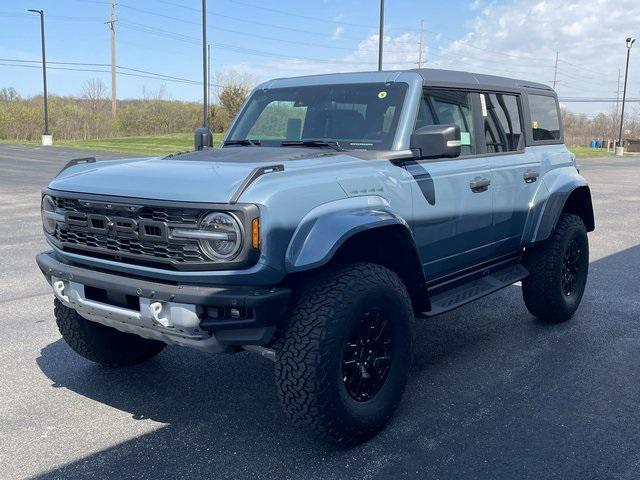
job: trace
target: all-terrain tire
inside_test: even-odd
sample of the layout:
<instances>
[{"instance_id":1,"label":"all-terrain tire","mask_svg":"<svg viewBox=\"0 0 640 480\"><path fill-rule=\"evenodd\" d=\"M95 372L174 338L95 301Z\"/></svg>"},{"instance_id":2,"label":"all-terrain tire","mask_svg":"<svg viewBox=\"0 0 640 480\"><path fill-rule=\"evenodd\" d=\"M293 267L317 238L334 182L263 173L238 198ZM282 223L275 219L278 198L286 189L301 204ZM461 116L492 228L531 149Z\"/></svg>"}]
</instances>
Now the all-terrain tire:
<instances>
[{"instance_id":1,"label":"all-terrain tire","mask_svg":"<svg viewBox=\"0 0 640 480\"><path fill-rule=\"evenodd\" d=\"M585 290L589 263L589 249L586 228L581 218L573 214L562 214L552 235L549 239L525 252L524 264L531 274L522 282L522 290L525 303L529 312L545 322L556 323L565 321L572 317L579 305ZM567 262L575 266L567 268Z\"/></svg>"},{"instance_id":2,"label":"all-terrain tire","mask_svg":"<svg viewBox=\"0 0 640 480\"><path fill-rule=\"evenodd\" d=\"M380 265L368 263L354 263L330 269L320 274L299 291L283 336L282 346L277 355L276 376L279 397L284 411L294 423L311 429L326 440L341 444L354 444L370 438L387 423L400 401L406 384L410 368L413 338L413 313L411 301L404 284L395 273ZM373 310L376 314L379 322L388 337L389 359L375 393L358 400L348 388L354 386L347 381L345 366L345 348L352 348L354 335L361 336L362 320ZM369 369L375 363L370 360ZM379 378L372 375L365 378Z\"/></svg>"},{"instance_id":3,"label":"all-terrain tire","mask_svg":"<svg viewBox=\"0 0 640 480\"><path fill-rule=\"evenodd\" d=\"M163 342L145 339L136 335L122 332L95 322L90 321L82 317L74 310L65 306L56 299L54 308L57 326L63 338L70 347L81 356L99 364L111 367L131 366L148 360L155 356L167 345Z\"/></svg>"}]
</instances>

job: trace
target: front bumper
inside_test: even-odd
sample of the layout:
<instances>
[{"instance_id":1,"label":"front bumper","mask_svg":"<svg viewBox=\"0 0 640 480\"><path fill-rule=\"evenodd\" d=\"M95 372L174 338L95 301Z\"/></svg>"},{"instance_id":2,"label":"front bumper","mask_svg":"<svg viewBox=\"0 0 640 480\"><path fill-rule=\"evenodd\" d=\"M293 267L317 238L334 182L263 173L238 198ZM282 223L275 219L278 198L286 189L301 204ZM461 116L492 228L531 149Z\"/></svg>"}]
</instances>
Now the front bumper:
<instances>
[{"instance_id":1,"label":"front bumper","mask_svg":"<svg viewBox=\"0 0 640 480\"><path fill-rule=\"evenodd\" d=\"M52 287L57 299L86 318L129 333L133 333L143 337L214 352L222 352L240 345L265 345L271 340L278 321L285 315L291 291L285 288L267 287L216 287L163 283L77 266L66 262L52 251L37 255L36 262Z\"/></svg>"}]
</instances>

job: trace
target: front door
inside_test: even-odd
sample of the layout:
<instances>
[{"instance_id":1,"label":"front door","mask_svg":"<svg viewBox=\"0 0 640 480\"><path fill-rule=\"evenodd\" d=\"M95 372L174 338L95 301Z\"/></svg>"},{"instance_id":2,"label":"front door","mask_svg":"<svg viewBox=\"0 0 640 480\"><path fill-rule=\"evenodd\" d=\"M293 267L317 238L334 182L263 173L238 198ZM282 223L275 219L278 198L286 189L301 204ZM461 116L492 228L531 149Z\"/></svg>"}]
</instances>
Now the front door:
<instances>
[{"instance_id":1,"label":"front door","mask_svg":"<svg viewBox=\"0 0 640 480\"><path fill-rule=\"evenodd\" d=\"M462 151L460 157L452 159L419 160L406 165L407 170L415 177L413 230L427 279L432 280L475 265L491 258L494 238L493 225L492 177L491 164L487 157L477 156L477 144L478 128L475 124L473 110L479 106L479 95L469 92L450 89L425 89L415 128L437 124L457 124L461 129Z\"/></svg>"}]
</instances>

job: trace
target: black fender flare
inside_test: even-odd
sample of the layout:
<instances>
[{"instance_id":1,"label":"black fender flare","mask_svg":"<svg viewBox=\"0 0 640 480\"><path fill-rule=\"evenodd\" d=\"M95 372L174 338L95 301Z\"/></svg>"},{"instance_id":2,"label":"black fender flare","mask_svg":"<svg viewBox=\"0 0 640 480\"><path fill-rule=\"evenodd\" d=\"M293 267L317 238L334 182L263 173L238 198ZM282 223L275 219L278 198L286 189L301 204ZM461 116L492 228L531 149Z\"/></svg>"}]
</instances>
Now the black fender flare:
<instances>
[{"instance_id":1,"label":"black fender flare","mask_svg":"<svg viewBox=\"0 0 640 480\"><path fill-rule=\"evenodd\" d=\"M595 222L590 189L586 182L573 184L568 188L552 192L545 203L532 239L534 243L541 242L547 239L551 236L555 229L561 214L565 212L573 213L581 217L588 232L595 230Z\"/></svg>"}]
</instances>

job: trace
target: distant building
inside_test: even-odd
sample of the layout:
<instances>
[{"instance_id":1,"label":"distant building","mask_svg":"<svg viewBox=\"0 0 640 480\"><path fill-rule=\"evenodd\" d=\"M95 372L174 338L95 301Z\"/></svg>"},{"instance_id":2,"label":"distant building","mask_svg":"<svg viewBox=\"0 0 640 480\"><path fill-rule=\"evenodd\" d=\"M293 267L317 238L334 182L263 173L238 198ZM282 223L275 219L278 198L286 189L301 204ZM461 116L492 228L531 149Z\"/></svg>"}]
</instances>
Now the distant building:
<instances>
[{"instance_id":1,"label":"distant building","mask_svg":"<svg viewBox=\"0 0 640 480\"><path fill-rule=\"evenodd\" d=\"M626 139L625 142L626 151L629 152L636 153L640 153L640 139Z\"/></svg>"}]
</instances>

